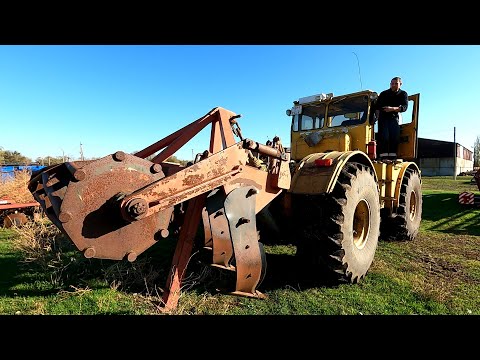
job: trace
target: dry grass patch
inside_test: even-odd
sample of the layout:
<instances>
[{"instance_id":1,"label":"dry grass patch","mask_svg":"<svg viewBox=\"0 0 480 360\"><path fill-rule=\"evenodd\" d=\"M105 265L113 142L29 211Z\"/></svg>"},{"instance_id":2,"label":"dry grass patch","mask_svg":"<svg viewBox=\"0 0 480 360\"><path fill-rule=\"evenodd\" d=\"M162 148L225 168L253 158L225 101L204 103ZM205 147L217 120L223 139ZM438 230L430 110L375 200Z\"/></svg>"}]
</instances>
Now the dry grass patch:
<instances>
[{"instance_id":1,"label":"dry grass patch","mask_svg":"<svg viewBox=\"0 0 480 360\"><path fill-rule=\"evenodd\" d=\"M39 219L41 220L29 222L21 227L12 227L12 230L18 235L13 240L14 248L24 254L23 262L28 263L34 262L39 265L44 269L59 267L62 250L62 242L67 242L60 230L47 219Z\"/></svg>"},{"instance_id":2,"label":"dry grass patch","mask_svg":"<svg viewBox=\"0 0 480 360\"><path fill-rule=\"evenodd\" d=\"M76 247L72 241L47 219L43 218L39 220L30 222L21 227L11 228L17 234L12 240L13 248L22 253L22 263L33 269L32 265L38 266L40 271L47 276L50 283L59 289L60 300L73 296L81 296L94 290L89 286L89 280L93 280L96 284L103 283L111 289L135 295L135 301L144 304L148 303L153 313L163 313L163 302L162 298L168 269L160 265L157 258L145 254L134 262L96 259L87 259ZM197 261L197 252L189 259L192 263L185 275L180 292L181 297L190 290L201 285L212 288L213 284L226 279L226 275L209 266ZM203 305L189 306L188 301L184 308L178 309L175 313L190 313L190 308Z\"/></svg>"},{"instance_id":3,"label":"dry grass patch","mask_svg":"<svg viewBox=\"0 0 480 360\"><path fill-rule=\"evenodd\" d=\"M7 198L15 202L22 203L26 203L35 201L32 194L28 189L28 183L32 174L29 171L25 170L20 171L15 171L15 174L13 178L8 178L0 181L0 198Z\"/></svg>"}]
</instances>

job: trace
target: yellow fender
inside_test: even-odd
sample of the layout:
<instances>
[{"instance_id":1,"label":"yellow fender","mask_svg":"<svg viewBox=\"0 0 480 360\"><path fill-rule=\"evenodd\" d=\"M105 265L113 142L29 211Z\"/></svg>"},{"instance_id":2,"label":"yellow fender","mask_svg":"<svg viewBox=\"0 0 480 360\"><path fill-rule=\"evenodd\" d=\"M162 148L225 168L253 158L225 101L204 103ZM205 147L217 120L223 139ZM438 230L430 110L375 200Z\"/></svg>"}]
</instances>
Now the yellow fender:
<instances>
[{"instance_id":1,"label":"yellow fender","mask_svg":"<svg viewBox=\"0 0 480 360\"><path fill-rule=\"evenodd\" d=\"M368 157L363 151L356 150L343 152L334 151L326 153L316 153L308 155L301 160L295 168L293 175L289 192L297 194L309 194L311 195L332 192L342 169L347 162L358 162L372 169L375 176L375 180L378 182L372 161Z\"/></svg>"}]
</instances>

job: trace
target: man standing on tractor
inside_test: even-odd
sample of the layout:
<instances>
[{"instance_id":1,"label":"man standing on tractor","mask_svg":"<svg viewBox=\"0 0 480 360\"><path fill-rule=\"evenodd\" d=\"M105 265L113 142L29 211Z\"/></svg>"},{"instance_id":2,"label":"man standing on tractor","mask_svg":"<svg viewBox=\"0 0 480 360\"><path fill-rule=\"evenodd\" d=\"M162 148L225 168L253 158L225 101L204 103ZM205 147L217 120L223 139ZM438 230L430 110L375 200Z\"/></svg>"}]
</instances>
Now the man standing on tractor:
<instances>
[{"instance_id":1,"label":"man standing on tractor","mask_svg":"<svg viewBox=\"0 0 480 360\"><path fill-rule=\"evenodd\" d=\"M400 138L400 113L406 111L408 107L408 95L406 91L400 89L402 84L402 81L400 77L393 77L390 83L390 88L381 92L375 105L375 113L378 120L379 152L378 151L380 159L385 160L395 160L397 157L397 150Z\"/></svg>"}]
</instances>

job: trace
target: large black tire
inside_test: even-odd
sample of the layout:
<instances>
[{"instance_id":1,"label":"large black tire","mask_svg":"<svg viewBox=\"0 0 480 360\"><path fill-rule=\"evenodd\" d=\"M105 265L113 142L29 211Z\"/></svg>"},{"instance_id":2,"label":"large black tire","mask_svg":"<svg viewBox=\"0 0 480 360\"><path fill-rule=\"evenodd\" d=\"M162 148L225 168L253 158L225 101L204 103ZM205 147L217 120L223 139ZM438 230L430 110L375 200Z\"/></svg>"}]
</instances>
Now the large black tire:
<instances>
[{"instance_id":1,"label":"large black tire","mask_svg":"<svg viewBox=\"0 0 480 360\"><path fill-rule=\"evenodd\" d=\"M371 169L359 163L349 163L344 166L332 193L315 196L303 196L299 202L298 196L295 207L304 218L299 221L302 227L299 232L297 247L297 255L302 264L308 266L313 265L310 271L317 269L336 282L342 282L357 283L364 278L372 263L377 246L380 229L380 216L379 189Z\"/></svg>"},{"instance_id":2,"label":"large black tire","mask_svg":"<svg viewBox=\"0 0 480 360\"><path fill-rule=\"evenodd\" d=\"M381 238L386 240L409 241L414 240L418 234L422 217L422 206L423 206L420 174L416 171L411 169L407 169L402 181L399 199L399 205L395 213L390 216L386 214L382 215L381 234Z\"/></svg>"}]
</instances>

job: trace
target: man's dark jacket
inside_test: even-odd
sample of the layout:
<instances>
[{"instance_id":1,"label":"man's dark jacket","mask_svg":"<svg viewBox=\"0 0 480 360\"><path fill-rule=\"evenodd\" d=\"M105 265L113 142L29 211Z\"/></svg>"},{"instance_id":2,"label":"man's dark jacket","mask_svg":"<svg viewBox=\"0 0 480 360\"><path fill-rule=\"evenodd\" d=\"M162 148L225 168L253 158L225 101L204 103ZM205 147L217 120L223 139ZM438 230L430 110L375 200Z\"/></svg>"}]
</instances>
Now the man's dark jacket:
<instances>
[{"instance_id":1,"label":"man's dark jacket","mask_svg":"<svg viewBox=\"0 0 480 360\"><path fill-rule=\"evenodd\" d=\"M378 98L374 107L375 110L380 110L379 118L378 120L396 119L398 123L399 115L398 117L398 112L385 112L381 110L385 106L400 107L402 112L406 111L408 107L408 95L406 91L400 89L396 92L392 91L390 88L381 92Z\"/></svg>"}]
</instances>

